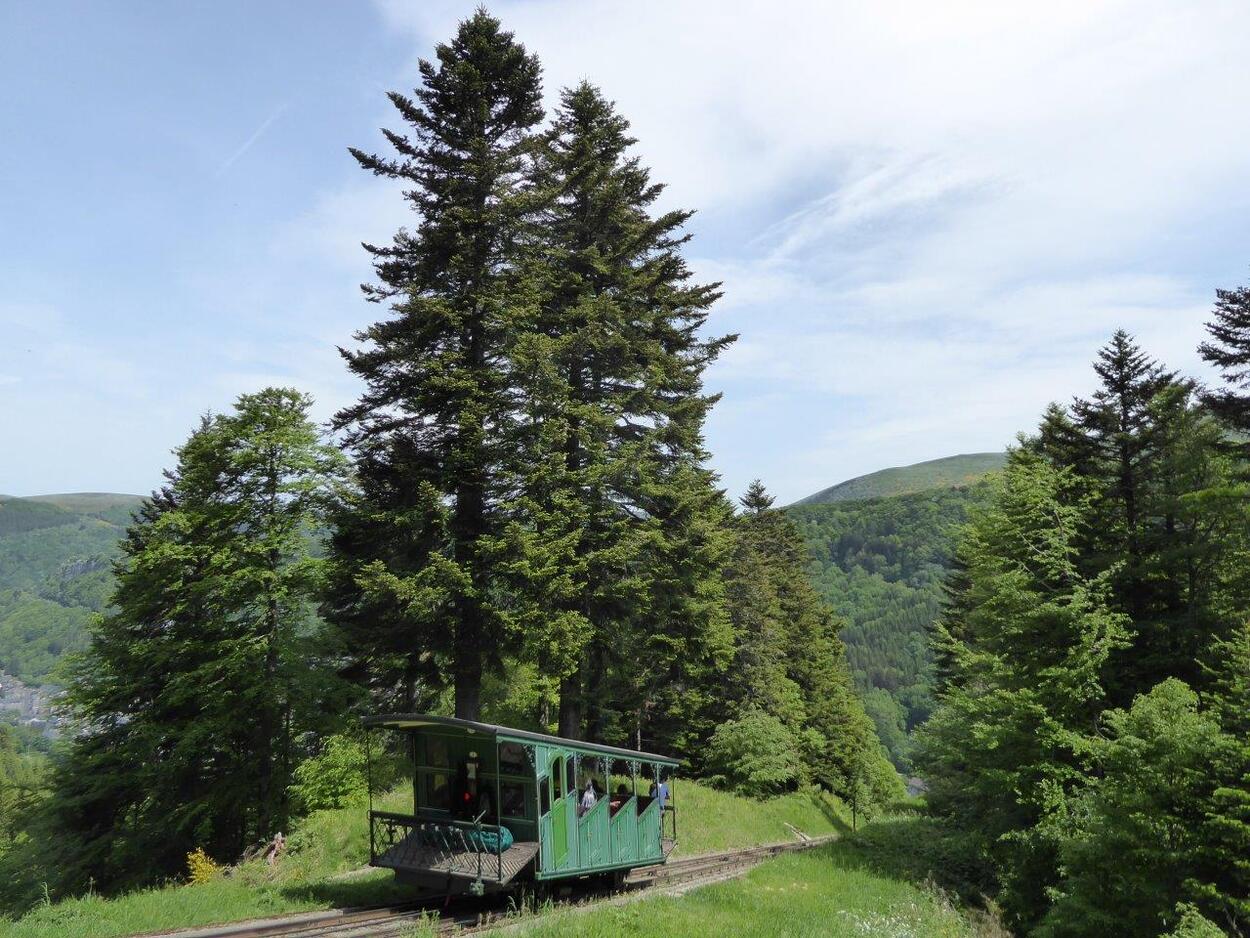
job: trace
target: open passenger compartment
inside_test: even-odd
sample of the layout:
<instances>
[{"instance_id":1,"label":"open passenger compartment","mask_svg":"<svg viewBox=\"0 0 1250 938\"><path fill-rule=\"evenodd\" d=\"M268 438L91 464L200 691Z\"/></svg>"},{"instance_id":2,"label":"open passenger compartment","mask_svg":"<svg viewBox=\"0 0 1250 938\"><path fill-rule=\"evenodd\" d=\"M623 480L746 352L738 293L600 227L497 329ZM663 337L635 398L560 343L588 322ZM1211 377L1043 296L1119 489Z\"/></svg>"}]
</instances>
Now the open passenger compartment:
<instances>
[{"instance_id":1,"label":"open passenger compartment","mask_svg":"<svg viewBox=\"0 0 1250 938\"><path fill-rule=\"evenodd\" d=\"M420 714L393 714L365 718L370 780L369 828L371 865L391 869L401 881L441 891L480 894L507 888L514 882L608 873L664 862L676 842L676 816L668 787L678 763L669 757L464 720ZM412 813L373 810L371 732L377 728L406 734L412 766Z\"/></svg>"}]
</instances>

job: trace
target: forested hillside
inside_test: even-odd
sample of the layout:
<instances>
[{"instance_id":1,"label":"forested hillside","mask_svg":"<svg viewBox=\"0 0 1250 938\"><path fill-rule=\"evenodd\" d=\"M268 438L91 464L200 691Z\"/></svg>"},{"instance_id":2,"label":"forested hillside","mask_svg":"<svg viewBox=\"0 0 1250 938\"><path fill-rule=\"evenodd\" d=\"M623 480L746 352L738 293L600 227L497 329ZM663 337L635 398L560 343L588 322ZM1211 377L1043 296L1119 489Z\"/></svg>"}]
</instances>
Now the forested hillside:
<instances>
[{"instance_id":1,"label":"forested hillside","mask_svg":"<svg viewBox=\"0 0 1250 938\"><path fill-rule=\"evenodd\" d=\"M19 499L0 496L0 669L33 684L46 682L61 654L86 647L86 628L93 613L103 609L112 583L111 561L119 555L118 545L132 510L140 503L137 496L102 494L43 496Z\"/></svg>"},{"instance_id":2,"label":"forested hillside","mask_svg":"<svg viewBox=\"0 0 1250 938\"><path fill-rule=\"evenodd\" d=\"M970 505L986 497L986 482L967 487L941 487L905 495L864 500L795 505L786 510L805 540L811 556L810 577L820 593L847 623L842 632L855 682L896 766L909 769L909 734L933 710L930 629L942 608L943 584L951 565L958 528L966 521Z\"/></svg>"}]
</instances>

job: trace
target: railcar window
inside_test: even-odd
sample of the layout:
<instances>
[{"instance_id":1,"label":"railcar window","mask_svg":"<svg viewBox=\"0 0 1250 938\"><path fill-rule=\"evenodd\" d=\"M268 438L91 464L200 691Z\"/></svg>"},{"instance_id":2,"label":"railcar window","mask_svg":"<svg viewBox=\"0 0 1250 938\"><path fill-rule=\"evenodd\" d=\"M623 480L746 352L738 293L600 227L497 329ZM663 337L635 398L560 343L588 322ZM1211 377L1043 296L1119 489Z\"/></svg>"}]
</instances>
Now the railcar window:
<instances>
[{"instance_id":1,"label":"railcar window","mask_svg":"<svg viewBox=\"0 0 1250 938\"><path fill-rule=\"evenodd\" d=\"M566 760L566 791L572 791L576 790L575 772L575 761L572 757Z\"/></svg>"},{"instance_id":2,"label":"railcar window","mask_svg":"<svg viewBox=\"0 0 1250 938\"><path fill-rule=\"evenodd\" d=\"M551 801L550 800L550 779L542 779L539 784L540 790L540 814L544 816L550 812Z\"/></svg>"},{"instance_id":3,"label":"railcar window","mask_svg":"<svg viewBox=\"0 0 1250 938\"><path fill-rule=\"evenodd\" d=\"M500 770L502 774L527 775L531 774L527 766L527 761L523 747L520 743L508 742L501 744L499 751Z\"/></svg>"},{"instance_id":4,"label":"railcar window","mask_svg":"<svg viewBox=\"0 0 1250 938\"><path fill-rule=\"evenodd\" d=\"M439 736L426 735L425 743L426 764L433 767L446 768L450 765L447 740Z\"/></svg>"},{"instance_id":5,"label":"railcar window","mask_svg":"<svg viewBox=\"0 0 1250 938\"><path fill-rule=\"evenodd\" d=\"M431 773L426 776L426 793L425 802L428 807L443 810L450 810L451 806L449 778L446 773Z\"/></svg>"},{"instance_id":6,"label":"railcar window","mask_svg":"<svg viewBox=\"0 0 1250 938\"><path fill-rule=\"evenodd\" d=\"M551 775L553 790L552 794L553 800L557 801L563 797L563 773L561 765L561 759L558 757L552 760L550 776Z\"/></svg>"},{"instance_id":7,"label":"railcar window","mask_svg":"<svg viewBox=\"0 0 1250 938\"><path fill-rule=\"evenodd\" d=\"M514 782L501 782L500 793L503 814L511 817L528 818L528 801L525 797L525 787L522 783Z\"/></svg>"}]
</instances>

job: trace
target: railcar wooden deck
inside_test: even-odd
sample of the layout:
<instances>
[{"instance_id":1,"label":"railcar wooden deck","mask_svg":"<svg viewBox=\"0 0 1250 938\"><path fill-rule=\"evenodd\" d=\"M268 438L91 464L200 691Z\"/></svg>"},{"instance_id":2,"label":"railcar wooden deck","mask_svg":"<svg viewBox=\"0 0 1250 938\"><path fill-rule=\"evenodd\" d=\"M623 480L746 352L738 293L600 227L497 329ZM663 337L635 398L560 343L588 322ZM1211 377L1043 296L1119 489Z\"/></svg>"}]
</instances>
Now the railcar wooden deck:
<instances>
[{"instance_id":1,"label":"railcar wooden deck","mask_svg":"<svg viewBox=\"0 0 1250 938\"><path fill-rule=\"evenodd\" d=\"M499 885L507 884L531 864L538 852L539 846L536 842L518 842L499 854L465 850L446 850L428 846L415 832L407 835L374 859L374 865L400 871L419 871L423 873L475 879L479 876L484 883Z\"/></svg>"}]
</instances>

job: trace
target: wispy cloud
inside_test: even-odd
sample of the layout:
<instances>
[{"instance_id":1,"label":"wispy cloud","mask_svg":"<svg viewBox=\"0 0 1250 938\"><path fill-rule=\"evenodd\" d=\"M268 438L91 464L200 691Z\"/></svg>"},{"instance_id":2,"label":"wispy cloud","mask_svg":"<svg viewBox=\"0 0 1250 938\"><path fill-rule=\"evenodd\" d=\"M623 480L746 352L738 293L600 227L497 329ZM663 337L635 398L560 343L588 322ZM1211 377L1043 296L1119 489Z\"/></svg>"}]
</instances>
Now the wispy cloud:
<instances>
[{"instance_id":1,"label":"wispy cloud","mask_svg":"<svg viewBox=\"0 0 1250 938\"><path fill-rule=\"evenodd\" d=\"M270 127L281 115L287 109L287 104L284 103L277 108L247 139L244 143L235 150L218 168L215 175L220 176L226 172L257 143Z\"/></svg>"}]
</instances>

